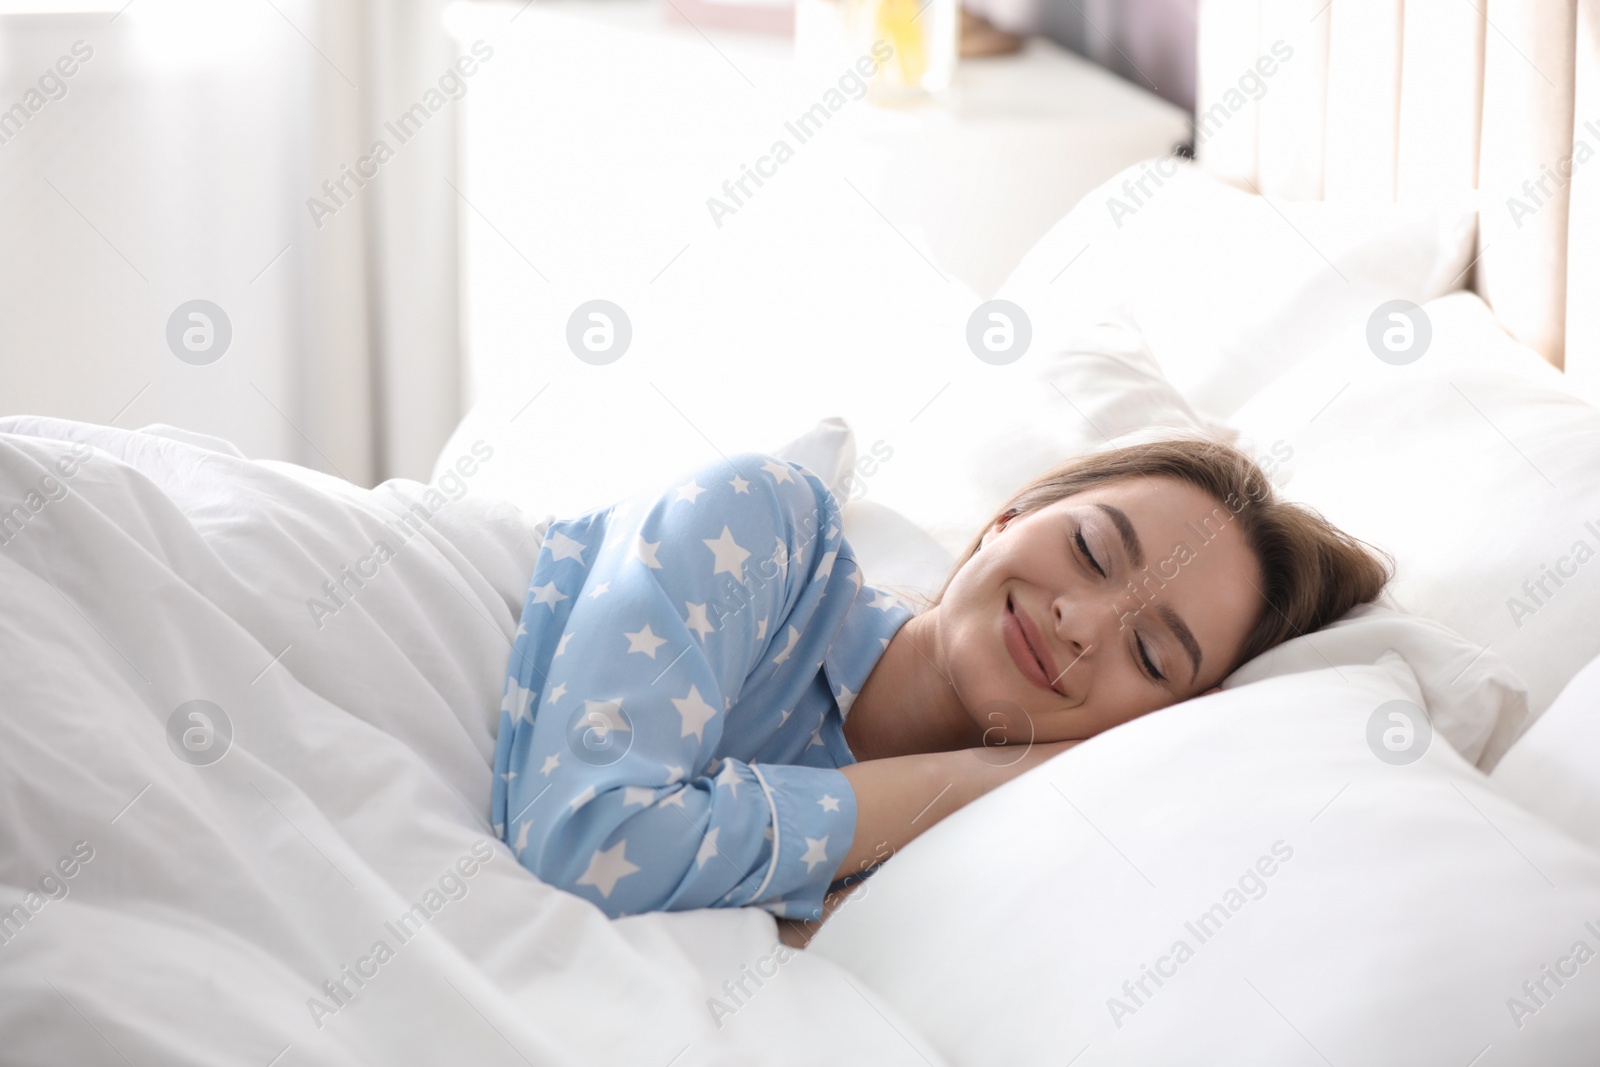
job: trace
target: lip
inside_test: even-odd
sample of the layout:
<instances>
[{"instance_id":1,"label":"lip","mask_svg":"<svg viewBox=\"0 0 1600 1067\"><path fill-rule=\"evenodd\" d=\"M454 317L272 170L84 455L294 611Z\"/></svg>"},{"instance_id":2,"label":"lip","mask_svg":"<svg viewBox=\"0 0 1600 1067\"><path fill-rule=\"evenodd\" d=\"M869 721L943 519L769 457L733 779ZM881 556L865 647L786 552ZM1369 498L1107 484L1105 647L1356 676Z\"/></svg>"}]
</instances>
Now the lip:
<instances>
[{"instance_id":1,"label":"lip","mask_svg":"<svg viewBox=\"0 0 1600 1067\"><path fill-rule=\"evenodd\" d=\"M1047 652L1035 653L1043 644L1036 628L1025 612L1016 610L1014 603L1008 594L1007 609L1002 618L1003 639L1013 659L1022 673L1041 688L1060 694L1049 681L1054 675L1054 664ZM1053 674L1047 675L1045 670L1050 670Z\"/></svg>"}]
</instances>

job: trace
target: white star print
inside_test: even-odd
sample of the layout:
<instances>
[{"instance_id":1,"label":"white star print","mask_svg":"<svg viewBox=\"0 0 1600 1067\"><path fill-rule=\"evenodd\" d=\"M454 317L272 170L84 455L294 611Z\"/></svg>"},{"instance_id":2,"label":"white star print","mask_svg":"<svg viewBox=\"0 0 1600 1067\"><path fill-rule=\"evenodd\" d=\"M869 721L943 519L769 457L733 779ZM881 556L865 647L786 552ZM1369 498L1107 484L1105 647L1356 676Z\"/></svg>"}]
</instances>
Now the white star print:
<instances>
[{"instance_id":1,"label":"white star print","mask_svg":"<svg viewBox=\"0 0 1600 1067\"><path fill-rule=\"evenodd\" d=\"M508 679L507 687L502 704L502 712L510 716L514 723L526 717L531 721L532 717L529 710L533 694L532 690L524 688L514 679Z\"/></svg>"},{"instance_id":2,"label":"white star print","mask_svg":"<svg viewBox=\"0 0 1600 1067\"><path fill-rule=\"evenodd\" d=\"M743 581L742 572L743 561L752 554L737 544L728 526L724 525L721 535L714 539L702 539L704 544L713 551L715 558L713 577L717 574L726 572L732 574L736 580Z\"/></svg>"},{"instance_id":3,"label":"white star print","mask_svg":"<svg viewBox=\"0 0 1600 1067\"><path fill-rule=\"evenodd\" d=\"M689 692L684 698L671 698L682 719L681 736L686 737L692 734L699 741L704 741L703 734L705 725L718 714L717 710L705 702L695 685L691 685Z\"/></svg>"},{"instance_id":4,"label":"white star print","mask_svg":"<svg viewBox=\"0 0 1600 1067\"><path fill-rule=\"evenodd\" d=\"M517 839L514 847L515 851L518 855L527 847L527 839L529 831L531 827L531 819L521 823L519 827Z\"/></svg>"},{"instance_id":5,"label":"white star print","mask_svg":"<svg viewBox=\"0 0 1600 1067\"><path fill-rule=\"evenodd\" d=\"M782 462L774 461L762 465L762 469L770 473L777 483L793 482L793 476L791 468Z\"/></svg>"},{"instance_id":6,"label":"white star print","mask_svg":"<svg viewBox=\"0 0 1600 1067\"><path fill-rule=\"evenodd\" d=\"M559 684L551 690L549 698L552 705L567 693L567 688L564 682Z\"/></svg>"},{"instance_id":7,"label":"white star print","mask_svg":"<svg viewBox=\"0 0 1600 1067\"><path fill-rule=\"evenodd\" d=\"M602 582L596 586L594 590L589 594L591 599L595 599L606 593L609 589L609 582Z\"/></svg>"},{"instance_id":8,"label":"white star print","mask_svg":"<svg viewBox=\"0 0 1600 1067\"><path fill-rule=\"evenodd\" d=\"M818 804L822 807L824 811L833 812L840 812L840 799L826 793L823 797L818 800Z\"/></svg>"},{"instance_id":9,"label":"white star print","mask_svg":"<svg viewBox=\"0 0 1600 1067\"><path fill-rule=\"evenodd\" d=\"M541 769L541 774L547 776L559 765L560 757L558 753L547 756Z\"/></svg>"},{"instance_id":10,"label":"white star print","mask_svg":"<svg viewBox=\"0 0 1600 1067\"><path fill-rule=\"evenodd\" d=\"M820 736L821 726L820 722L818 727L814 730L810 737L807 747L820 746L824 746L824 743Z\"/></svg>"},{"instance_id":11,"label":"white star print","mask_svg":"<svg viewBox=\"0 0 1600 1067\"><path fill-rule=\"evenodd\" d=\"M847 716L855 699L858 694L851 690L846 686L841 686L841 692L835 696L842 716Z\"/></svg>"},{"instance_id":12,"label":"white star print","mask_svg":"<svg viewBox=\"0 0 1600 1067\"><path fill-rule=\"evenodd\" d=\"M713 827L705 836L696 857L697 868L702 868L710 858L718 853L716 841L720 831L720 827Z\"/></svg>"},{"instance_id":13,"label":"white star print","mask_svg":"<svg viewBox=\"0 0 1600 1067\"><path fill-rule=\"evenodd\" d=\"M727 484L733 487L736 493L748 494L748 490L749 482L745 480L740 476L736 474L735 478Z\"/></svg>"},{"instance_id":14,"label":"white star print","mask_svg":"<svg viewBox=\"0 0 1600 1067\"><path fill-rule=\"evenodd\" d=\"M833 565L838 553L836 549L831 549L822 556L815 573L815 577L820 579L831 575Z\"/></svg>"},{"instance_id":15,"label":"white star print","mask_svg":"<svg viewBox=\"0 0 1600 1067\"><path fill-rule=\"evenodd\" d=\"M629 653L642 653L655 660L657 649L663 644L667 643L666 639L655 636L647 623L640 631L624 633L629 642Z\"/></svg>"},{"instance_id":16,"label":"white star print","mask_svg":"<svg viewBox=\"0 0 1600 1067\"><path fill-rule=\"evenodd\" d=\"M681 810L685 805L685 796L688 788L680 785L678 788L662 796L658 802L657 807L671 805L678 806Z\"/></svg>"},{"instance_id":17,"label":"white star print","mask_svg":"<svg viewBox=\"0 0 1600 1067\"><path fill-rule=\"evenodd\" d=\"M603 744L606 740L610 732L632 732L627 718L623 715L620 701L607 701L585 700L583 720L596 735L597 742Z\"/></svg>"},{"instance_id":18,"label":"white star print","mask_svg":"<svg viewBox=\"0 0 1600 1067\"><path fill-rule=\"evenodd\" d=\"M582 553L586 550L587 546L558 531L552 533L545 543L545 547L550 550L553 562L563 559L574 559L583 564Z\"/></svg>"},{"instance_id":19,"label":"white star print","mask_svg":"<svg viewBox=\"0 0 1600 1067\"><path fill-rule=\"evenodd\" d=\"M788 627L788 642L785 648L775 657L773 661L775 665L786 662L798 643L799 637L799 631L792 625Z\"/></svg>"},{"instance_id":20,"label":"white star print","mask_svg":"<svg viewBox=\"0 0 1600 1067\"><path fill-rule=\"evenodd\" d=\"M623 807L635 804L647 806L656 798L654 789L647 787L625 786L624 791Z\"/></svg>"},{"instance_id":21,"label":"white star print","mask_svg":"<svg viewBox=\"0 0 1600 1067\"><path fill-rule=\"evenodd\" d=\"M756 636L759 641L765 639L768 622L768 618L764 618L758 621Z\"/></svg>"},{"instance_id":22,"label":"white star print","mask_svg":"<svg viewBox=\"0 0 1600 1067\"><path fill-rule=\"evenodd\" d=\"M827 861L826 847L829 834L820 839L805 838L808 848L801 858L806 863L808 873L814 868L816 864Z\"/></svg>"},{"instance_id":23,"label":"white star print","mask_svg":"<svg viewBox=\"0 0 1600 1067\"><path fill-rule=\"evenodd\" d=\"M608 899L616 884L620 879L640 870L641 868L627 860L625 854L626 840L621 840L612 849L595 851L584 873L577 880L576 885L594 885L603 897Z\"/></svg>"},{"instance_id":24,"label":"white star print","mask_svg":"<svg viewBox=\"0 0 1600 1067\"><path fill-rule=\"evenodd\" d=\"M721 772L716 779L716 784L720 786L727 786L730 792L730 796L736 799L738 787L742 782L733 764L729 762L723 765Z\"/></svg>"},{"instance_id":25,"label":"white star print","mask_svg":"<svg viewBox=\"0 0 1600 1067\"><path fill-rule=\"evenodd\" d=\"M792 714L793 709L785 709L782 711L779 725L781 727L785 724L787 720Z\"/></svg>"},{"instance_id":26,"label":"white star print","mask_svg":"<svg viewBox=\"0 0 1600 1067\"><path fill-rule=\"evenodd\" d=\"M559 592L553 582L548 582L543 585L531 587L534 593L532 604L546 604L553 613L557 602L569 598L566 594Z\"/></svg>"},{"instance_id":27,"label":"white star print","mask_svg":"<svg viewBox=\"0 0 1600 1067\"><path fill-rule=\"evenodd\" d=\"M518 777L518 772L512 771L503 773L499 776L504 780L508 782Z\"/></svg>"},{"instance_id":28,"label":"white star print","mask_svg":"<svg viewBox=\"0 0 1600 1067\"><path fill-rule=\"evenodd\" d=\"M699 603L685 602L685 606L688 612L686 623L687 627L697 633L702 641L707 633L713 632L715 628L707 618L707 604Z\"/></svg>"},{"instance_id":29,"label":"white star print","mask_svg":"<svg viewBox=\"0 0 1600 1067\"><path fill-rule=\"evenodd\" d=\"M564 653L567 645L573 637L573 633L570 632L563 635L558 644L556 652L552 655L552 659Z\"/></svg>"},{"instance_id":30,"label":"white star print","mask_svg":"<svg viewBox=\"0 0 1600 1067\"><path fill-rule=\"evenodd\" d=\"M669 785L677 782L683 778L685 772L683 767L679 765L664 765L665 769L668 773L667 785Z\"/></svg>"},{"instance_id":31,"label":"white star print","mask_svg":"<svg viewBox=\"0 0 1600 1067\"><path fill-rule=\"evenodd\" d=\"M570 802L570 808L574 812L595 798L596 794L595 788L591 785L575 797Z\"/></svg>"},{"instance_id":32,"label":"white star print","mask_svg":"<svg viewBox=\"0 0 1600 1067\"><path fill-rule=\"evenodd\" d=\"M899 602L897 598L892 595L879 590L874 600L870 603L870 607L877 608L886 612L898 606Z\"/></svg>"},{"instance_id":33,"label":"white star print","mask_svg":"<svg viewBox=\"0 0 1600 1067\"><path fill-rule=\"evenodd\" d=\"M661 542L647 542L642 535L637 539L636 552L639 559L647 566L653 569L660 569L662 565L655 554Z\"/></svg>"},{"instance_id":34,"label":"white star print","mask_svg":"<svg viewBox=\"0 0 1600 1067\"><path fill-rule=\"evenodd\" d=\"M677 487L677 501L687 500L692 504L696 502L698 495L707 491L698 485L695 479L685 485Z\"/></svg>"}]
</instances>

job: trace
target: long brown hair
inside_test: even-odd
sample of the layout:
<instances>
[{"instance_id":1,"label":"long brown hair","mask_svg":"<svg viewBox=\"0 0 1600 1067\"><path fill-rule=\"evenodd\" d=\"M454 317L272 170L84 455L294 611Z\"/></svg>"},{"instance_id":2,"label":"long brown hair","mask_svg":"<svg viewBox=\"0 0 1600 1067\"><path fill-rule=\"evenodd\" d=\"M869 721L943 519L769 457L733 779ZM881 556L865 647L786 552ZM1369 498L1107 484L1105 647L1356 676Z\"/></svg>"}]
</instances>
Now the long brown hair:
<instances>
[{"instance_id":1,"label":"long brown hair","mask_svg":"<svg viewBox=\"0 0 1600 1067\"><path fill-rule=\"evenodd\" d=\"M1223 676L1284 641L1336 621L1353 607L1378 599L1394 571L1390 555L1338 529L1311 507L1279 499L1263 469L1243 451L1218 441L1195 437L1134 444L1071 458L1021 487L971 541L929 606L938 605L954 576L979 549L984 532L1003 518L1021 516L1099 484L1140 476L1169 476L1201 489L1232 512L1262 570L1261 608L1247 635L1242 651Z\"/></svg>"}]
</instances>

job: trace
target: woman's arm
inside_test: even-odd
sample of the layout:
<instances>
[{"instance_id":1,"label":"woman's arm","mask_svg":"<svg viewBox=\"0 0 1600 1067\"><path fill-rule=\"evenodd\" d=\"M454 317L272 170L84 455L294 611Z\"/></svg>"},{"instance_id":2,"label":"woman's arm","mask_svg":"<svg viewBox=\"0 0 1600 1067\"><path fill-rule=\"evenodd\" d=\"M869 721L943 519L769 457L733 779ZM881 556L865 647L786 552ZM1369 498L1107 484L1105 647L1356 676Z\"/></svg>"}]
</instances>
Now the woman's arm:
<instances>
[{"instance_id":1,"label":"woman's arm","mask_svg":"<svg viewBox=\"0 0 1600 1067\"><path fill-rule=\"evenodd\" d=\"M931 826L982 795L1081 742L1075 741L1037 744L1013 751L998 747L909 755L861 762L841 768L856 793L857 821L852 847L834 875L836 881L880 862ZM779 920L779 939L789 947L804 948L819 928L862 882L826 895L822 917L814 920Z\"/></svg>"},{"instance_id":2,"label":"woman's arm","mask_svg":"<svg viewBox=\"0 0 1600 1067\"><path fill-rule=\"evenodd\" d=\"M834 876L836 880L861 871L891 854L943 818L986 793L1080 742L1067 741L1008 749L1004 746L907 755L861 762L840 768L855 792L857 819L852 845Z\"/></svg>"},{"instance_id":3,"label":"woman's arm","mask_svg":"<svg viewBox=\"0 0 1600 1067\"><path fill-rule=\"evenodd\" d=\"M725 735L751 716L780 714L770 703L737 701L758 664L765 684L788 660L797 678L823 658L827 633L811 626L823 603L845 605L858 590L846 561L838 560L843 525L836 499L814 474L763 453L741 453L695 470L692 479L621 515L609 508L550 525L525 601L496 742L491 821L522 864L547 883L583 896L613 917L653 910L755 905L788 916L820 916L831 877L855 827L853 790L836 767L713 759Z\"/></svg>"}]
</instances>

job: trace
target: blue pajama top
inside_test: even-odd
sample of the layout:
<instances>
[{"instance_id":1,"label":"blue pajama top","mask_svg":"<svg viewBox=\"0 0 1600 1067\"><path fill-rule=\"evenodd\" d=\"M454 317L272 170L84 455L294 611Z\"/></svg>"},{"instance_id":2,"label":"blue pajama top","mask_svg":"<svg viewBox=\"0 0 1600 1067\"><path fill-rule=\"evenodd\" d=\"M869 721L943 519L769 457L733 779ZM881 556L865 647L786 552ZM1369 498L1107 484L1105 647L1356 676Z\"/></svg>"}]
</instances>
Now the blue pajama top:
<instances>
[{"instance_id":1,"label":"blue pajama top","mask_svg":"<svg viewBox=\"0 0 1600 1067\"><path fill-rule=\"evenodd\" d=\"M756 905L779 917L816 919L854 835L857 804L841 767L856 762L842 735L850 705L895 632L913 615L903 601L867 585L842 532L841 507L820 479L800 465L760 453L741 453L696 469L681 485L548 525L533 574L510 659L495 751L491 822L522 863L543 881L587 898L613 918L647 911Z\"/></svg>"}]
</instances>

